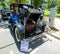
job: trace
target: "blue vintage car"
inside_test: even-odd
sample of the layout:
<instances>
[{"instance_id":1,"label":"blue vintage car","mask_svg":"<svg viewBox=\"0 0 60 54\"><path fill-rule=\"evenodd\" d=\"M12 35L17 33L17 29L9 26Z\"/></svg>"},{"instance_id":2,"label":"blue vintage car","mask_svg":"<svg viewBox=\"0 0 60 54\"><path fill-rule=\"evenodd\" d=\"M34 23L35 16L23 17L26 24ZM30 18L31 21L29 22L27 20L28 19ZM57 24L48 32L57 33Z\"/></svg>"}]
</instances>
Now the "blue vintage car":
<instances>
[{"instance_id":1,"label":"blue vintage car","mask_svg":"<svg viewBox=\"0 0 60 54\"><path fill-rule=\"evenodd\" d=\"M8 16L10 16L10 10L5 7L4 7L1 12L2 18L4 20L8 20Z\"/></svg>"},{"instance_id":2,"label":"blue vintage car","mask_svg":"<svg viewBox=\"0 0 60 54\"><path fill-rule=\"evenodd\" d=\"M39 24L39 26L37 24L39 18L40 17L41 13L39 12L40 11L33 8L33 6L30 5L26 5L26 4L14 3L10 5L10 8L11 8L10 10L11 10L11 13L12 14L11 17L9 18L9 22L11 25L12 26L12 29L16 37L16 38L18 42L24 38L32 37L33 35L42 33L42 32L44 32L45 29L45 25L42 26L40 26L40 24ZM39 23L40 23L40 22ZM40 26L40 27L39 26ZM41 28L41 29L40 29Z\"/></svg>"}]
</instances>

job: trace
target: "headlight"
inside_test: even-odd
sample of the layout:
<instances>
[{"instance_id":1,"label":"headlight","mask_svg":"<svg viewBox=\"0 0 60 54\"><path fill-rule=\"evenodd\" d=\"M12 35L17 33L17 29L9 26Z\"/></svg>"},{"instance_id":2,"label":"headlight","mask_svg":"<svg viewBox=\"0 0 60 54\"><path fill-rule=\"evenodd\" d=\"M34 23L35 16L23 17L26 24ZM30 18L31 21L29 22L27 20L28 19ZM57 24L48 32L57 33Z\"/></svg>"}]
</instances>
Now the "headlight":
<instances>
[{"instance_id":1,"label":"headlight","mask_svg":"<svg viewBox=\"0 0 60 54\"><path fill-rule=\"evenodd\" d=\"M16 24L17 27L19 31L24 31L24 26L20 24Z\"/></svg>"},{"instance_id":2,"label":"headlight","mask_svg":"<svg viewBox=\"0 0 60 54\"><path fill-rule=\"evenodd\" d=\"M37 22L37 25L40 26L46 26L46 22L42 20L42 21Z\"/></svg>"},{"instance_id":3,"label":"headlight","mask_svg":"<svg viewBox=\"0 0 60 54\"><path fill-rule=\"evenodd\" d=\"M7 17L10 19L12 17Z\"/></svg>"}]
</instances>

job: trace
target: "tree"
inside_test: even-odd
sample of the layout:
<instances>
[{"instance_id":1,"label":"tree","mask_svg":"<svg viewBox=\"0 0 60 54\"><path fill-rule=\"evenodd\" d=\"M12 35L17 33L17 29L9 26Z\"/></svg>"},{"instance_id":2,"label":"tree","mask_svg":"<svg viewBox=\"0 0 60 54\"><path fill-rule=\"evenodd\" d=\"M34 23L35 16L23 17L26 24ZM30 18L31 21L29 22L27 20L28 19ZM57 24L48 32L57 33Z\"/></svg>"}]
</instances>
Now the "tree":
<instances>
[{"instance_id":1,"label":"tree","mask_svg":"<svg viewBox=\"0 0 60 54\"><path fill-rule=\"evenodd\" d=\"M17 2L15 3L21 3L28 4L28 1L26 0L10 0L10 4L11 3Z\"/></svg>"},{"instance_id":2,"label":"tree","mask_svg":"<svg viewBox=\"0 0 60 54\"><path fill-rule=\"evenodd\" d=\"M52 6L56 6L56 4L57 0L51 0L47 0L48 9L49 8ZM55 4L52 5L52 2L54 1Z\"/></svg>"},{"instance_id":3,"label":"tree","mask_svg":"<svg viewBox=\"0 0 60 54\"><path fill-rule=\"evenodd\" d=\"M22 0L15 0L15 2L21 3Z\"/></svg>"},{"instance_id":4,"label":"tree","mask_svg":"<svg viewBox=\"0 0 60 54\"><path fill-rule=\"evenodd\" d=\"M60 0L57 0L57 12L60 13Z\"/></svg>"},{"instance_id":5,"label":"tree","mask_svg":"<svg viewBox=\"0 0 60 54\"><path fill-rule=\"evenodd\" d=\"M49 7L50 9L51 2L54 0L47 0L48 9Z\"/></svg>"},{"instance_id":6,"label":"tree","mask_svg":"<svg viewBox=\"0 0 60 54\"><path fill-rule=\"evenodd\" d=\"M44 3L44 0L32 0L33 5L32 3L32 5L36 8L37 8L42 4Z\"/></svg>"},{"instance_id":7,"label":"tree","mask_svg":"<svg viewBox=\"0 0 60 54\"><path fill-rule=\"evenodd\" d=\"M25 4L29 4L28 0L21 0L21 2Z\"/></svg>"}]
</instances>

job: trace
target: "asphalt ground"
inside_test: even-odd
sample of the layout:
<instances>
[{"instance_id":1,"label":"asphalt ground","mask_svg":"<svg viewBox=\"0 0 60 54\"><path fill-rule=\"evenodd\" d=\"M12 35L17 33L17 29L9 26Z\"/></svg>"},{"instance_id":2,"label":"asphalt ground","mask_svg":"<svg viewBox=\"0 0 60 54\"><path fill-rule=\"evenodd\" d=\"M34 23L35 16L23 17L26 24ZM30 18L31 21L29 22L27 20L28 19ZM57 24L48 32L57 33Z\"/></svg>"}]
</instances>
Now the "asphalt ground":
<instances>
[{"instance_id":1,"label":"asphalt ground","mask_svg":"<svg viewBox=\"0 0 60 54\"><path fill-rule=\"evenodd\" d=\"M20 52L20 43L17 42L13 33L10 29L9 27L4 28L4 26L0 28L0 54L60 54L60 41L57 39L53 37L47 33L44 33L36 36L32 38L30 38L31 41L29 45L29 53L26 53ZM5 25L5 24L4 23L4 25Z\"/></svg>"},{"instance_id":2,"label":"asphalt ground","mask_svg":"<svg viewBox=\"0 0 60 54\"><path fill-rule=\"evenodd\" d=\"M0 25L1 25L0 28L0 54L60 54L60 40L52 36L52 33L45 32L42 34L41 34L29 39L30 40L32 41L29 43L29 53L26 53L20 52L20 43L17 42L15 37L13 33L9 27L8 28L8 24L9 26L8 21L3 21Z\"/></svg>"}]
</instances>

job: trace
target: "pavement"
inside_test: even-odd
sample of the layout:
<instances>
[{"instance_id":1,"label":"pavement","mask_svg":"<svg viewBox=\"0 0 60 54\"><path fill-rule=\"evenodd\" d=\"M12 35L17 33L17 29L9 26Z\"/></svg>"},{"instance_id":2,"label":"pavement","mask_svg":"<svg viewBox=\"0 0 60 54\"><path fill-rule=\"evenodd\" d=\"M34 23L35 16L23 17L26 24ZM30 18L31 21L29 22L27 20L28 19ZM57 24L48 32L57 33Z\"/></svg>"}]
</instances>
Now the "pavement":
<instances>
[{"instance_id":1,"label":"pavement","mask_svg":"<svg viewBox=\"0 0 60 54\"><path fill-rule=\"evenodd\" d=\"M60 53L59 46L60 48L59 44L60 46L60 41L54 38L51 38L53 37L45 33L43 34L45 35L50 39L48 41L39 46L34 50L30 53L33 54L60 54Z\"/></svg>"},{"instance_id":2,"label":"pavement","mask_svg":"<svg viewBox=\"0 0 60 54\"><path fill-rule=\"evenodd\" d=\"M21 51L20 53L19 48L20 44L17 42L16 41L15 36L14 36L12 31L9 29L8 25L8 21L2 21L4 22L0 23L0 54L21 54Z\"/></svg>"},{"instance_id":3,"label":"pavement","mask_svg":"<svg viewBox=\"0 0 60 54\"><path fill-rule=\"evenodd\" d=\"M32 40L29 45L30 46L29 49L29 53L24 53L20 52L20 43L17 42L14 35L13 36L13 32L8 28L9 27L5 25L8 25L6 23L8 22L3 22L6 24L2 24L2 26L0 28L0 54L60 54L60 35L59 37L60 27L59 29L60 25L59 23L60 19L56 19L58 18L54 19L56 20L54 25L57 25L54 27L58 30L50 29L47 23L47 32L46 30L43 34L37 35L37 36L32 38L31 40ZM42 35L42 39L41 37ZM47 22L48 22L48 21L47 20ZM36 39L35 40L35 38L36 38ZM33 39L34 39L34 40L33 41Z\"/></svg>"},{"instance_id":4,"label":"pavement","mask_svg":"<svg viewBox=\"0 0 60 54\"><path fill-rule=\"evenodd\" d=\"M20 49L19 45L20 47L20 43L16 42L16 39L15 41L14 37L10 32L9 28L5 29L2 29L4 30L0 32L0 54L60 54L60 41L55 38L54 38L50 35L46 33L41 34L36 36L37 37L36 40L35 38L35 37L31 39L32 40L33 39L35 39L35 40L31 41L29 47L30 45L29 51L30 49L30 53L24 53L20 52L19 47ZM41 39L40 36L43 36Z\"/></svg>"},{"instance_id":5,"label":"pavement","mask_svg":"<svg viewBox=\"0 0 60 54\"><path fill-rule=\"evenodd\" d=\"M47 33L56 38L60 40L60 18L55 18L54 23L53 27L54 26L55 27L51 29L51 27L50 29L48 22L49 24L49 17L45 17L46 22L47 26L46 31L47 29Z\"/></svg>"}]
</instances>

